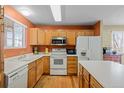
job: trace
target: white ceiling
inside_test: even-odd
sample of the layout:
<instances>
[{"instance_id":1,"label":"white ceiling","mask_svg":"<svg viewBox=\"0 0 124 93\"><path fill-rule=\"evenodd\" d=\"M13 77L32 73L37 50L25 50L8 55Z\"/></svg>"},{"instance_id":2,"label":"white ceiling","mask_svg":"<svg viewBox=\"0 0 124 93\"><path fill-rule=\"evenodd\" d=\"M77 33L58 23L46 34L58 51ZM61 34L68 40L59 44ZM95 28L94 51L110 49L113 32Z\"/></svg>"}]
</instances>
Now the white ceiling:
<instances>
[{"instance_id":1,"label":"white ceiling","mask_svg":"<svg viewBox=\"0 0 124 93\"><path fill-rule=\"evenodd\" d=\"M26 8L30 9L31 15L27 17L26 18L30 20L33 23L37 25L41 25L39 24L46 25L90 25L94 24L97 20L102 20L104 25L124 25L124 4L123 6L111 5L98 5L100 6L96 5L63 5L61 6L62 14L62 21L60 22L55 22L49 5L26 5L28 6L20 5L13 5L13 6L16 10L20 12L20 8Z\"/></svg>"}]
</instances>

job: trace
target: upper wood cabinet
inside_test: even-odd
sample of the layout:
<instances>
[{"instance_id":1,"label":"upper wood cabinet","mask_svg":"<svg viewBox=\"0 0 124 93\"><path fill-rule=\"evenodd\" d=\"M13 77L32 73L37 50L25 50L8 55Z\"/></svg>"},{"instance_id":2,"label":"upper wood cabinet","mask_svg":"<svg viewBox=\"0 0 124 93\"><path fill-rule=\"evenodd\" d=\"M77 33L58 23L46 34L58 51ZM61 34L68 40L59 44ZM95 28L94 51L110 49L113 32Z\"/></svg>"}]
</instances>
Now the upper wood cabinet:
<instances>
[{"instance_id":1,"label":"upper wood cabinet","mask_svg":"<svg viewBox=\"0 0 124 93\"><path fill-rule=\"evenodd\" d=\"M45 45L51 45L52 33L52 31L50 30L45 30Z\"/></svg>"},{"instance_id":2,"label":"upper wood cabinet","mask_svg":"<svg viewBox=\"0 0 124 93\"><path fill-rule=\"evenodd\" d=\"M75 45L76 41L76 38L75 31L71 30L73 31L67 31L67 44L70 45Z\"/></svg>"},{"instance_id":3,"label":"upper wood cabinet","mask_svg":"<svg viewBox=\"0 0 124 93\"><path fill-rule=\"evenodd\" d=\"M41 30L43 29L38 29L38 37L37 35L38 39L38 43L37 41L38 45L45 45L45 31Z\"/></svg>"},{"instance_id":4,"label":"upper wood cabinet","mask_svg":"<svg viewBox=\"0 0 124 93\"><path fill-rule=\"evenodd\" d=\"M80 36L84 36L85 34L86 33L82 30L78 30L77 32L76 30L76 37Z\"/></svg>"},{"instance_id":5,"label":"upper wood cabinet","mask_svg":"<svg viewBox=\"0 0 124 93\"><path fill-rule=\"evenodd\" d=\"M30 31L30 45L51 45L52 37L66 37L67 39L67 45L75 45L76 43L76 38L79 36L94 36L94 30L86 30L88 29L84 30L61 30L63 29L55 30L49 30L51 29L47 30L44 30L40 28L31 28Z\"/></svg>"},{"instance_id":6,"label":"upper wood cabinet","mask_svg":"<svg viewBox=\"0 0 124 93\"><path fill-rule=\"evenodd\" d=\"M62 30L59 30L58 35L58 36L62 37L66 37L67 34L66 31Z\"/></svg>"},{"instance_id":7,"label":"upper wood cabinet","mask_svg":"<svg viewBox=\"0 0 124 93\"><path fill-rule=\"evenodd\" d=\"M35 28L31 28L30 31L30 45L45 45L45 31L41 30L43 29Z\"/></svg>"},{"instance_id":8,"label":"upper wood cabinet","mask_svg":"<svg viewBox=\"0 0 124 93\"><path fill-rule=\"evenodd\" d=\"M37 45L38 43L38 29L36 28L31 28L30 31L30 45Z\"/></svg>"},{"instance_id":9,"label":"upper wood cabinet","mask_svg":"<svg viewBox=\"0 0 124 93\"><path fill-rule=\"evenodd\" d=\"M94 36L94 30L85 30L85 36Z\"/></svg>"}]
</instances>

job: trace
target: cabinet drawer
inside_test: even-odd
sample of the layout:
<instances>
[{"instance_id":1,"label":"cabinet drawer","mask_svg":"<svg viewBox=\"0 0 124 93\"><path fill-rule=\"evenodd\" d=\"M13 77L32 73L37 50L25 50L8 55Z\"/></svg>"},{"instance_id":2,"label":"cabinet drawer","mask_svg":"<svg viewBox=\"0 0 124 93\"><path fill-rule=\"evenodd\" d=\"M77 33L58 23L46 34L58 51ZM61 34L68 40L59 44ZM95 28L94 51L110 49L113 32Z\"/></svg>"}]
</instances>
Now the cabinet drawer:
<instances>
[{"instance_id":1,"label":"cabinet drawer","mask_svg":"<svg viewBox=\"0 0 124 93\"><path fill-rule=\"evenodd\" d=\"M98 83L100 82L96 82L98 81L92 76L91 75L90 82L90 86L93 88L104 88Z\"/></svg>"},{"instance_id":2,"label":"cabinet drawer","mask_svg":"<svg viewBox=\"0 0 124 93\"><path fill-rule=\"evenodd\" d=\"M35 67L35 62L33 62L28 65L28 69L30 69L34 67Z\"/></svg>"},{"instance_id":3,"label":"cabinet drawer","mask_svg":"<svg viewBox=\"0 0 124 93\"><path fill-rule=\"evenodd\" d=\"M89 73L85 68L83 68L83 72L82 73L84 78L88 81L89 81L90 74Z\"/></svg>"}]
</instances>

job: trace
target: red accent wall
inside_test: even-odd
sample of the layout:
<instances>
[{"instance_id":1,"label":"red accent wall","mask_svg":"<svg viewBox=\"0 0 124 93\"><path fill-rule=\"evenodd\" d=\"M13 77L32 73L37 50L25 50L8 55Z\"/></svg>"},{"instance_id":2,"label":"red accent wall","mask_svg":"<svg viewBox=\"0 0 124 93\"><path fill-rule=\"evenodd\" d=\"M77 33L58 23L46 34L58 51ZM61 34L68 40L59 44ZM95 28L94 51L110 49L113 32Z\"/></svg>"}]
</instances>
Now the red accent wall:
<instances>
[{"instance_id":1,"label":"red accent wall","mask_svg":"<svg viewBox=\"0 0 124 93\"><path fill-rule=\"evenodd\" d=\"M5 15L7 15L22 23L28 27L26 33L26 48L14 49L4 49L4 57L9 57L16 56L22 54L28 53L32 52L32 50L29 44L29 29L30 27L34 27L34 26L31 22L18 12L12 7L8 5L5 5L4 7L5 11L4 9Z\"/></svg>"}]
</instances>

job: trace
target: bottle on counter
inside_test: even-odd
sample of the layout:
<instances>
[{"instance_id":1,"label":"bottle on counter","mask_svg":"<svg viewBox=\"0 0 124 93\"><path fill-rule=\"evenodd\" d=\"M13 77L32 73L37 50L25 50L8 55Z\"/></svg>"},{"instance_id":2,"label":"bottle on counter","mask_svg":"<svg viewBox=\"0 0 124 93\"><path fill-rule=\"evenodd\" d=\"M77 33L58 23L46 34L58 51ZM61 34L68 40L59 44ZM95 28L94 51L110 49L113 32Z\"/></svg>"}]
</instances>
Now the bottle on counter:
<instances>
[{"instance_id":1,"label":"bottle on counter","mask_svg":"<svg viewBox=\"0 0 124 93\"><path fill-rule=\"evenodd\" d=\"M33 50L34 54L38 54L39 52L38 51L38 47L34 47L34 52Z\"/></svg>"},{"instance_id":2,"label":"bottle on counter","mask_svg":"<svg viewBox=\"0 0 124 93\"><path fill-rule=\"evenodd\" d=\"M45 54L48 54L49 53L48 48L45 48Z\"/></svg>"}]
</instances>

